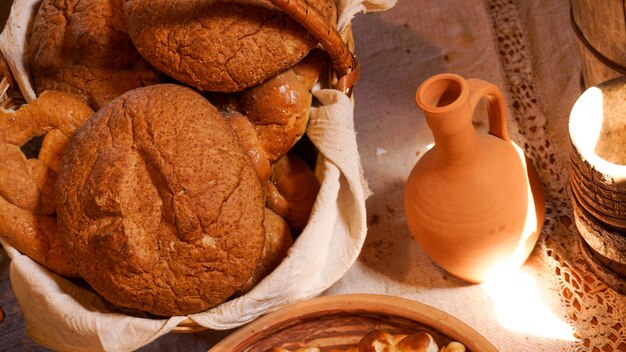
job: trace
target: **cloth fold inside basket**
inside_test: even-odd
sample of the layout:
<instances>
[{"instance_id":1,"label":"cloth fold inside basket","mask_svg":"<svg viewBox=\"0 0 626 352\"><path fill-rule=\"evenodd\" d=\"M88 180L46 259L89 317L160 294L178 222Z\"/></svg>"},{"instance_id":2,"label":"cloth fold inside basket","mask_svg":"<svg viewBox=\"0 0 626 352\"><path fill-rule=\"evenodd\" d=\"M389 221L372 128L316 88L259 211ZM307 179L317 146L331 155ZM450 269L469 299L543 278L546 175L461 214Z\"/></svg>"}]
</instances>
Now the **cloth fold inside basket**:
<instances>
[{"instance_id":1,"label":"cloth fold inside basket","mask_svg":"<svg viewBox=\"0 0 626 352\"><path fill-rule=\"evenodd\" d=\"M369 192L362 171L353 122L354 101L337 90L320 89L313 93L321 103L320 107L313 108L307 134L320 152L316 168L321 188L308 224L278 268L246 295L233 299L205 312L190 315L191 319L208 328L220 330L238 327L268 312L288 304L316 296L340 279L357 258L365 238L367 228L365 202ZM42 345L59 350L94 351L103 350L130 351L145 345L172 330L187 317L174 317L167 319L149 319L135 317L115 311L94 292L71 281L51 273L7 244L3 244L12 260L10 273L13 290L23 312L28 336ZM35 98L28 72L28 30L40 0L16 0L7 25L0 37L0 49L7 60L25 98L29 101ZM389 0L368 1L358 0L338 0L341 21L338 28L344 28L356 13L391 8L396 2Z\"/></svg>"}]
</instances>

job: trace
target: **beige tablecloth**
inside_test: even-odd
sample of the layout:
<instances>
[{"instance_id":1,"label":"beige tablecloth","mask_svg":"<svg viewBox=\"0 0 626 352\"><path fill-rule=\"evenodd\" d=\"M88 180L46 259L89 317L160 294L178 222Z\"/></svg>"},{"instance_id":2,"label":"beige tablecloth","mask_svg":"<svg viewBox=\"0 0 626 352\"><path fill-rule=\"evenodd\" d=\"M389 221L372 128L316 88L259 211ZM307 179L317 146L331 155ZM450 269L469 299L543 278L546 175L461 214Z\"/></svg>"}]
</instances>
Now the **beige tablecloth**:
<instances>
[{"instance_id":1,"label":"beige tablecloth","mask_svg":"<svg viewBox=\"0 0 626 352\"><path fill-rule=\"evenodd\" d=\"M600 284L590 273L580 255L573 226L566 226L571 218L567 180L569 164L567 122L572 105L580 94L581 62L577 39L570 27L569 1L509 0L465 1L445 0L435 2L403 0L392 10L355 21L358 55L363 65L363 75L356 92L356 123L360 152L369 184L374 193L367 203L369 222L368 236L359 260L341 281L329 290L327 294L350 292L379 292L407 297L435 306L459 318L476 329L503 351L626 351L626 298ZM415 90L425 78L440 72L455 72L467 78L480 78L497 84L504 91L508 104L508 129L513 139L533 157L546 191L548 206L547 220L538 245L525 267L501 281L480 285L467 285L447 275L435 266L412 241L403 214L402 199L404 183L414 163L432 141L432 136L414 102ZM476 125L487 126L478 115Z\"/></svg>"},{"instance_id":2,"label":"beige tablecloth","mask_svg":"<svg viewBox=\"0 0 626 352\"><path fill-rule=\"evenodd\" d=\"M381 293L406 297L431 305L459 318L485 336L502 351L626 351L626 298L607 288L591 275L580 255L574 229L568 222L571 215L567 185L567 120L570 109L581 92L580 83L581 64L578 44L569 24L569 1L511 0L443 0L437 1L399 0L396 6L388 11L357 16L353 21L357 52L362 68L362 75L355 92L355 120L359 149L366 177L374 194L367 200L368 234L359 259L341 280L323 294L330 295L345 293ZM508 103L509 131L513 139L534 158L546 191L548 206L547 220L538 245L525 267L500 281L479 285L469 285L448 275L433 264L411 237L405 221L402 204L403 187L412 166L432 141L432 136L414 102L415 90L424 79L440 72L455 72L467 78L480 78L497 84L504 92ZM19 310L11 294L6 266L0 266L0 304L8 315L0 326L0 350L41 350L25 338ZM145 351L178 350L199 351L208 349L227 332L207 332L190 335L167 335L145 347ZM478 114L475 125L486 127L482 115Z\"/></svg>"}]
</instances>

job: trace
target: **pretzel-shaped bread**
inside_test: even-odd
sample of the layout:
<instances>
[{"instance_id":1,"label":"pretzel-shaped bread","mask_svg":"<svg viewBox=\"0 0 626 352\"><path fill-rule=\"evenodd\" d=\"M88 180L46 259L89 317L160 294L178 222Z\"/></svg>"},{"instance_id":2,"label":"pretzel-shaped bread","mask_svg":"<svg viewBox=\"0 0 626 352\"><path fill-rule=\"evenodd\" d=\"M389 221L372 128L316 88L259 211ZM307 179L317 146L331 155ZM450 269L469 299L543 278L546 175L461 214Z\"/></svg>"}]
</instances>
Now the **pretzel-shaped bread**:
<instances>
[{"instance_id":1,"label":"pretzel-shaped bread","mask_svg":"<svg viewBox=\"0 0 626 352\"><path fill-rule=\"evenodd\" d=\"M56 273L69 276L76 276L77 272L70 263L57 237L54 201L54 187L63 152L76 128L82 125L93 113L92 109L79 99L67 93L55 91L45 91L35 100L14 112L0 111L0 236L22 253ZM28 159L21 149L30 139L45 135L37 158Z\"/></svg>"}]
</instances>

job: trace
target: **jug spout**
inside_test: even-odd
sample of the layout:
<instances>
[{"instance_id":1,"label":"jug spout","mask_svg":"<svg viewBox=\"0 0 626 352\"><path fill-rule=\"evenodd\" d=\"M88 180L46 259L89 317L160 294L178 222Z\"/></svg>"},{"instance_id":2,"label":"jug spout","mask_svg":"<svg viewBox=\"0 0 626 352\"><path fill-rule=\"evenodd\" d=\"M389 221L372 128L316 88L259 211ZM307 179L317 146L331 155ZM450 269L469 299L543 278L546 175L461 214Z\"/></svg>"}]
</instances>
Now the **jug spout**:
<instances>
[{"instance_id":1,"label":"jug spout","mask_svg":"<svg viewBox=\"0 0 626 352\"><path fill-rule=\"evenodd\" d=\"M416 102L419 108L424 112L427 122L435 137L454 135L471 125L471 114L467 114L470 108L468 99L469 97L469 86L466 80L460 76L453 74L440 74L432 77L421 84L416 93Z\"/></svg>"},{"instance_id":2,"label":"jug spout","mask_svg":"<svg viewBox=\"0 0 626 352\"><path fill-rule=\"evenodd\" d=\"M435 135L445 135L454 134L461 129L471 127L471 120L474 109L481 99L488 99L489 133L506 141L510 140L506 127L506 118L504 99L500 90L494 84L478 79L465 79L457 74L446 73L433 76L422 83L416 93L416 104L424 112L429 126Z\"/></svg>"},{"instance_id":3,"label":"jug spout","mask_svg":"<svg viewBox=\"0 0 626 352\"><path fill-rule=\"evenodd\" d=\"M419 108L424 112L427 123L433 134L434 142L433 152L443 154L446 161L451 164L465 164L471 161L475 155L478 142L476 132L473 126L471 112L473 108L469 105L470 87L467 81L460 76L453 74L441 74L426 80L419 88L416 94L416 101Z\"/></svg>"}]
</instances>

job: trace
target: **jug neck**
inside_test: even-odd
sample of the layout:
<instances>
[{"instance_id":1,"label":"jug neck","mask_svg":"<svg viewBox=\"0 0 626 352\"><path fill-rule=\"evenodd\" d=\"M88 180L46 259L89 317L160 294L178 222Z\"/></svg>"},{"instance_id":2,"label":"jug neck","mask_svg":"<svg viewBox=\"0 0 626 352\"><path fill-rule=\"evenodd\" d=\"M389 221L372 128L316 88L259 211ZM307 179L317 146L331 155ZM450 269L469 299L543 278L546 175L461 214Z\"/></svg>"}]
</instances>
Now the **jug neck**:
<instances>
[{"instance_id":1,"label":"jug neck","mask_svg":"<svg viewBox=\"0 0 626 352\"><path fill-rule=\"evenodd\" d=\"M462 128L452 133L436 133L433 129L434 143L434 151L441 154L448 164L454 164L463 165L472 162L477 155L477 151L479 147L477 134L470 120L470 123Z\"/></svg>"},{"instance_id":2,"label":"jug neck","mask_svg":"<svg viewBox=\"0 0 626 352\"><path fill-rule=\"evenodd\" d=\"M451 163L463 163L473 159L478 147L478 137L472 122L473 109L469 101L469 84L458 75L449 75L441 75L437 79L427 81L418 91L416 99L419 108L424 112L427 123L433 133L435 144L434 150L444 155L444 159Z\"/></svg>"}]
</instances>

